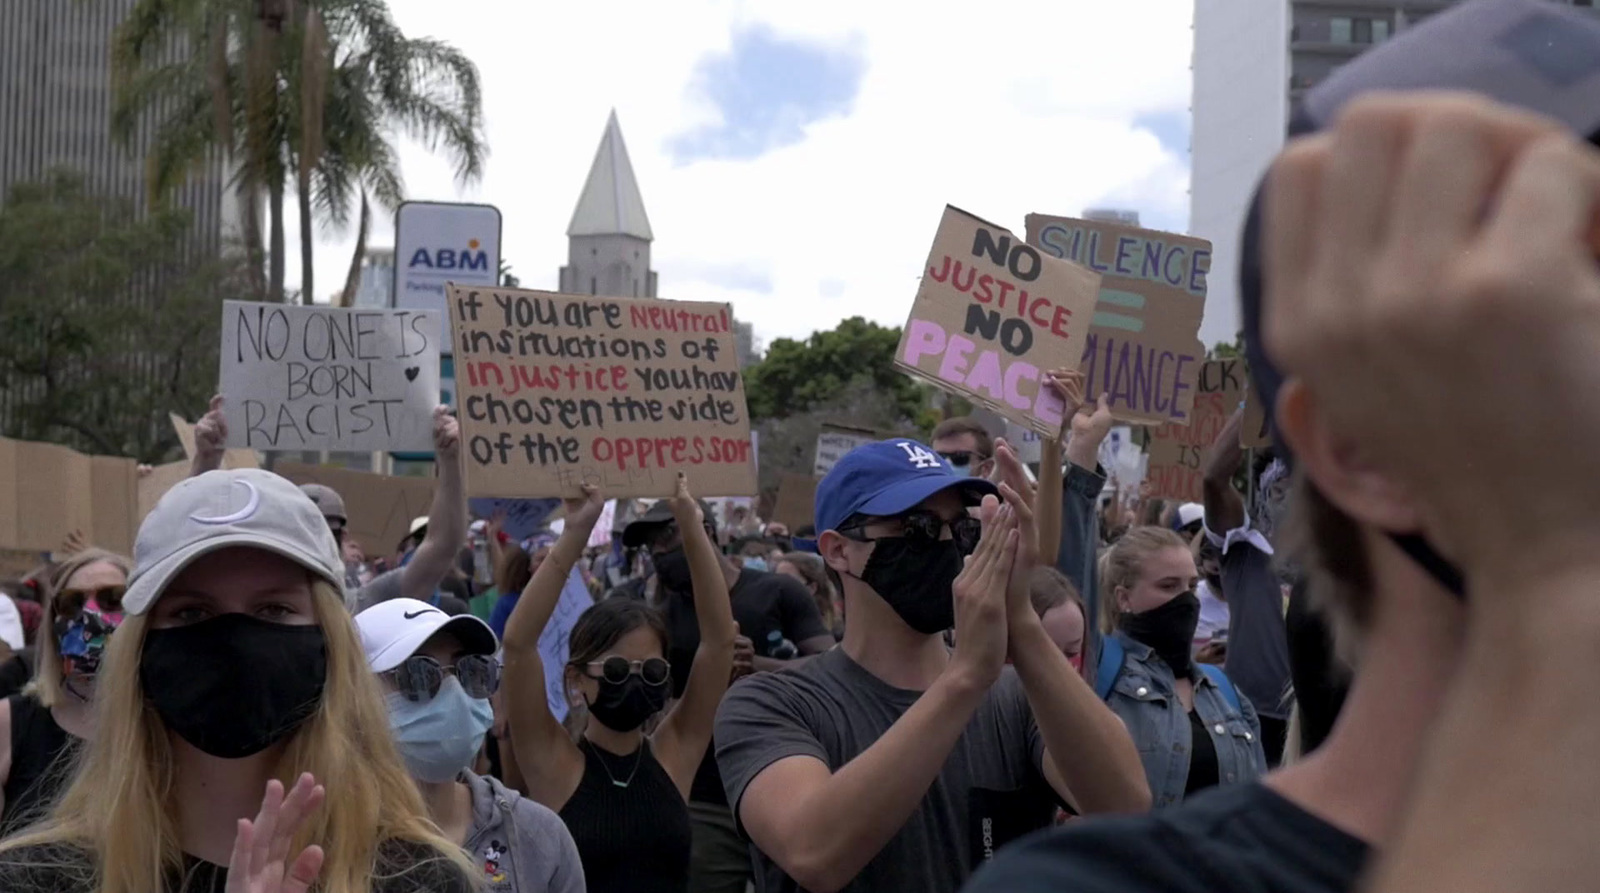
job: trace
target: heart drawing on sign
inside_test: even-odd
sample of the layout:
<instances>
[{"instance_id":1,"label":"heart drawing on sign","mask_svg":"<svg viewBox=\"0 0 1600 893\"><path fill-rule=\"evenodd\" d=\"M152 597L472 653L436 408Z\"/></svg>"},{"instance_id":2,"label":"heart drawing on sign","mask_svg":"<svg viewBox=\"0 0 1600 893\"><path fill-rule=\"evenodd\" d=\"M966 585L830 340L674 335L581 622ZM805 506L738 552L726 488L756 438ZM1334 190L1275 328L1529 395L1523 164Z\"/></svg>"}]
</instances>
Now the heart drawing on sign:
<instances>
[{"instance_id":1,"label":"heart drawing on sign","mask_svg":"<svg viewBox=\"0 0 1600 893\"><path fill-rule=\"evenodd\" d=\"M409 367L404 370L404 374L409 383L415 380L420 371L420 367Z\"/></svg>"}]
</instances>

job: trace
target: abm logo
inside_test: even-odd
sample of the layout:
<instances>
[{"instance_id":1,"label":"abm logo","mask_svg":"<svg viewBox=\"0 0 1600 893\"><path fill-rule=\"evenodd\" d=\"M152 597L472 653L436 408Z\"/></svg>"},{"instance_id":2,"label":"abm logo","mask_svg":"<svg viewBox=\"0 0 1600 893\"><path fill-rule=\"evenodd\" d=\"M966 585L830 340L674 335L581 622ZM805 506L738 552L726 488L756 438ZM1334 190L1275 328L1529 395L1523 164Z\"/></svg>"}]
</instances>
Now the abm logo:
<instances>
[{"instance_id":1,"label":"abm logo","mask_svg":"<svg viewBox=\"0 0 1600 893\"><path fill-rule=\"evenodd\" d=\"M425 247L419 247L414 253L409 263L410 269L425 268L441 270L475 270L485 272L490 272L489 260L485 251L481 250L478 239L471 239L466 248L459 251L449 248L440 248L431 252Z\"/></svg>"}]
</instances>

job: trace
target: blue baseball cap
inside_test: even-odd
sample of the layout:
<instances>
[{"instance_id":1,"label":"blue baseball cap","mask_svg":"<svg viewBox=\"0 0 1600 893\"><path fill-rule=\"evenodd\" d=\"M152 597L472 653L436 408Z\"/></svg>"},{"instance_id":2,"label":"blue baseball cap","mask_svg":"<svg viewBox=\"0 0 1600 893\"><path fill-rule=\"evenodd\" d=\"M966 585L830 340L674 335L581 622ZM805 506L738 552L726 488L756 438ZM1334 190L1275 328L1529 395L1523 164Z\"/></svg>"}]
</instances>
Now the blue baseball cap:
<instances>
[{"instance_id":1,"label":"blue baseball cap","mask_svg":"<svg viewBox=\"0 0 1600 893\"><path fill-rule=\"evenodd\" d=\"M959 488L964 496L976 501L986 494L998 494L998 488L987 479L959 476L946 461L926 445L910 439L896 438L860 446L843 456L819 483L815 495L814 520L817 533L836 529L854 514L888 517L907 511L934 494L954 488ZM798 547L815 550L815 541L794 540Z\"/></svg>"}]
</instances>

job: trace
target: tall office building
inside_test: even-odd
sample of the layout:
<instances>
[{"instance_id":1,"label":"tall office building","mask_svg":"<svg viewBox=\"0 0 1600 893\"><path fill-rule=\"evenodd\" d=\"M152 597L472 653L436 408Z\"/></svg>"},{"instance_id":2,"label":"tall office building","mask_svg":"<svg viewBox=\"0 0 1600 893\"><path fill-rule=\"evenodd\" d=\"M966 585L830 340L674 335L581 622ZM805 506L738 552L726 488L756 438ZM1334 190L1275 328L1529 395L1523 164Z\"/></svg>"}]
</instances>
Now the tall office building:
<instances>
[{"instance_id":1,"label":"tall office building","mask_svg":"<svg viewBox=\"0 0 1600 893\"><path fill-rule=\"evenodd\" d=\"M1208 278L1207 310L1201 333L1204 344L1233 340L1238 330L1237 297L1238 242L1248 207L1259 180L1283 145L1291 104L1339 66L1404 29L1454 5L1453 0L1196 0L1194 16L1190 234L1213 241L1212 275ZM1600 0L1549 0L1566 5L1594 8Z\"/></svg>"},{"instance_id":2,"label":"tall office building","mask_svg":"<svg viewBox=\"0 0 1600 893\"><path fill-rule=\"evenodd\" d=\"M148 209L144 141L152 130L146 125L134 146L125 147L112 139L110 124L112 104L110 49L113 32L136 0L0 0L0 201L9 196L17 184L39 180L62 167L80 173L93 193L127 200L140 215ZM191 260L214 258L238 229L238 204L219 156L172 195L173 203L193 213L193 226L184 253ZM42 382L25 382L11 390L0 389L0 429L12 418L16 407L42 391ZM132 375L161 375L159 359L140 353L139 345L129 344L126 367ZM134 302L157 292L159 281L131 283L123 299ZM171 407L178 411L193 411L191 407Z\"/></svg>"}]
</instances>

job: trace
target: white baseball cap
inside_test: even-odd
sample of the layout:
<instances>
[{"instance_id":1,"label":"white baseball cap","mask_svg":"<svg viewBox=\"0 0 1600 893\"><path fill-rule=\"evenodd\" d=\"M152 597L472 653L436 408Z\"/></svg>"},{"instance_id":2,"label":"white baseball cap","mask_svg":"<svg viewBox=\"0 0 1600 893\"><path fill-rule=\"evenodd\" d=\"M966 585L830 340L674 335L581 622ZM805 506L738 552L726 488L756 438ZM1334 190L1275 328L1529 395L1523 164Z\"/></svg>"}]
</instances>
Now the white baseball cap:
<instances>
[{"instance_id":1,"label":"white baseball cap","mask_svg":"<svg viewBox=\"0 0 1600 893\"><path fill-rule=\"evenodd\" d=\"M133 569L123 601L123 610L130 615L144 614L175 577L198 558L220 549L238 546L260 548L296 562L343 592L344 566L335 539L319 507L294 484L276 474L260 469L215 470L180 482L168 491L142 523L135 542Z\"/></svg>"},{"instance_id":2,"label":"white baseball cap","mask_svg":"<svg viewBox=\"0 0 1600 893\"><path fill-rule=\"evenodd\" d=\"M21 651L27 643L19 609L11 597L4 595L0 595L0 639L14 651Z\"/></svg>"},{"instance_id":3,"label":"white baseball cap","mask_svg":"<svg viewBox=\"0 0 1600 893\"><path fill-rule=\"evenodd\" d=\"M491 628L478 617L468 614L452 616L425 602L408 598L397 598L382 602L359 613L354 618L364 651L374 672L382 673L397 667L437 633L448 628L470 653L493 655L498 651L498 642Z\"/></svg>"},{"instance_id":4,"label":"white baseball cap","mask_svg":"<svg viewBox=\"0 0 1600 893\"><path fill-rule=\"evenodd\" d=\"M1181 529L1204 519L1204 507L1198 503L1184 503L1177 510L1178 525Z\"/></svg>"}]
</instances>

